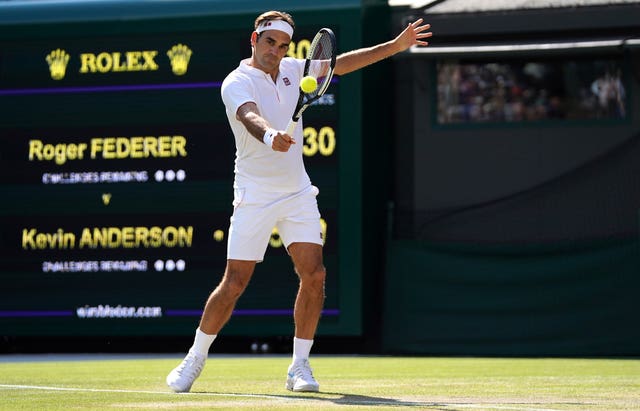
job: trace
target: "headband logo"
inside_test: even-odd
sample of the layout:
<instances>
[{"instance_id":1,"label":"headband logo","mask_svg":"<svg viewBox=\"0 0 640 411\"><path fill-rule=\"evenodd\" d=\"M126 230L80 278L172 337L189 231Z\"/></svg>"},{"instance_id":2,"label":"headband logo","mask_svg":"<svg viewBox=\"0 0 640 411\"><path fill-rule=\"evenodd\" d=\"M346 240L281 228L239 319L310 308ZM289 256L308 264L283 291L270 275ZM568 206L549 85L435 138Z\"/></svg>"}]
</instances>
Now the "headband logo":
<instances>
[{"instance_id":1,"label":"headband logo","mask_svg":"<svg viewBox=\"0 0 640 411\"><path fill-rule=\"evenodd\" d=\"M268 30L276 30L284 32L291 37L293 36L293 27L287 22L283 20L267 20L260 23L256 29L256 32L260 34L262 32Z\"/></svg>"}]
</instances>

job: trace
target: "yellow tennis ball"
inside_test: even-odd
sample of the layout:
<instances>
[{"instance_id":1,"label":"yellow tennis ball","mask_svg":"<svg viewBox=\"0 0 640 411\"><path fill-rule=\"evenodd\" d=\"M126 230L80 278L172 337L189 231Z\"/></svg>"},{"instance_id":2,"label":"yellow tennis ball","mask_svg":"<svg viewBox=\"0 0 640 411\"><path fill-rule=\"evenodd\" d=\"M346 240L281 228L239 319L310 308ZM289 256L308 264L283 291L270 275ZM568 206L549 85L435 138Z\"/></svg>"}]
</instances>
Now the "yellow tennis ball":
<instances>
[{"instance_id":1,"label":"yellow tennis ball","mask_svg":"<svg viewBox=\"0 0 640 411\"><path fill-rule=\"evenodd\" d=\"M310 93L316 90L317 86L317 81L314 77L310 76L306 76L301 79L300 84L300 88L306 93Z\"/></svg>"},{"instance_id":2,"label":"yellow tennis ball","mask_svg":"<svg viewBox=\"0 0 640 411\"><path fill-rule=\"evenodd\" d=\"M218 229L219 230L214 231L213 236L215 240L215 241L220 242L224 239L224 233L222 230Z\"/></svg>"}]
</instances>

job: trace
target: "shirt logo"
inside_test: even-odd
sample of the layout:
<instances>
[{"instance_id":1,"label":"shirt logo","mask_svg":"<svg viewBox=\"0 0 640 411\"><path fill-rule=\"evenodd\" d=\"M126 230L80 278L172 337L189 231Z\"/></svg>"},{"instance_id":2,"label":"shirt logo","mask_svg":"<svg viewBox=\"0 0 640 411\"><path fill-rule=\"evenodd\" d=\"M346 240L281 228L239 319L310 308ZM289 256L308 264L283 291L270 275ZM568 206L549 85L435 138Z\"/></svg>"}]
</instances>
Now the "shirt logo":
<instances>
[{"instance_id":1,"label":"shirt logo","mask_svg":"<svg viewBox=\"0 0 640 411\"><path fill-rule=\"evenodd\" d=\"M289 81L288 77L283 77L283 81L286 86L290 86L291 84L290 79Z\"/></svg>"}]
</instances>

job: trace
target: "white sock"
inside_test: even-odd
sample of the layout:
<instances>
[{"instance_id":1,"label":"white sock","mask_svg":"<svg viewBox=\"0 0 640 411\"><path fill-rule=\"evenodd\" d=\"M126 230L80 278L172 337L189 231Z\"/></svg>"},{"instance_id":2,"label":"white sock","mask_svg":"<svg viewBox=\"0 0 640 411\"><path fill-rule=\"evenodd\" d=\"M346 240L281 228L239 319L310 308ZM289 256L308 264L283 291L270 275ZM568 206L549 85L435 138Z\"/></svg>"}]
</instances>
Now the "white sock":
<instances>
[{"instance_id":1,"label":"white sock","mask_svg":"<svg viewBox=\"0 0 640 411\"><path fill-rule=\"evenodd\" d=\"M293 363L300 360L304 360L309 358L310 351L313 344L314 340L310 340L302 339L294 337L293 348Z\"/></svg>"},{"instance_id":2,"label":"white sock","mask_svg":"<svg viewBox=\"0 0 640 411\"><path fill-rule=\"evenodd\" d=\"M209 350L211 345L217 336L218 335L208 335L203 332L198 328L196 331L196 333L193 345L190 350L202 355L208 355Z\"/></svg>"}]
</instances>

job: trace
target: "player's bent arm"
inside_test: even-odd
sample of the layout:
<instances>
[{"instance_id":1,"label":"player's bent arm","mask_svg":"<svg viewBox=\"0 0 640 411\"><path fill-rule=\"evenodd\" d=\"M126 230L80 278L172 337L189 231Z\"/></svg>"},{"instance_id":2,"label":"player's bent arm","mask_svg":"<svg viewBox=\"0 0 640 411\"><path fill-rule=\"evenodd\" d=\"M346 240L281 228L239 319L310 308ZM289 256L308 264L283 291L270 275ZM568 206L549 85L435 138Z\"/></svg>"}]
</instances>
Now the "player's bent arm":
<instances>
[{"instance_id":1,"label":"player's bent arm","mask_svg":"<svg viewBox=\"0 0 640 411\"><path fill-rule=\"evenodd\" d=\"M247 102L239 107L236 113L236 117L245 127L250 134L259 141L263 143L263 137L266 131L272 127L261 115L257 106L254 102Z\"/></svg>"},{"instance_id":2,"label":"player's bent arm","mask_svg":"<svg viewBox=\"0 0 640 411\"><path fill-rule=\"evenodd\" d=\"M273 150L283 152L287 152L292 144L296 144L295 139L281 131L274 130L266 119L261 116L257 105L253 102L247 102L240 106L236 113L236 117L245 127L250 134L260 142L270 145ZM264 139L265 135L268 130L272 130L271 142L265 142Z\"/></svg>"}]
</instances>

